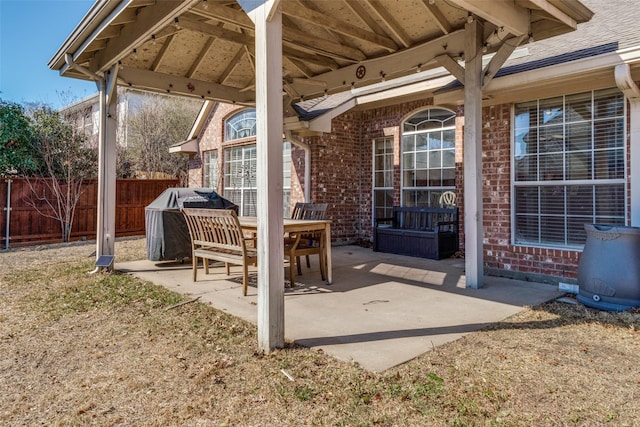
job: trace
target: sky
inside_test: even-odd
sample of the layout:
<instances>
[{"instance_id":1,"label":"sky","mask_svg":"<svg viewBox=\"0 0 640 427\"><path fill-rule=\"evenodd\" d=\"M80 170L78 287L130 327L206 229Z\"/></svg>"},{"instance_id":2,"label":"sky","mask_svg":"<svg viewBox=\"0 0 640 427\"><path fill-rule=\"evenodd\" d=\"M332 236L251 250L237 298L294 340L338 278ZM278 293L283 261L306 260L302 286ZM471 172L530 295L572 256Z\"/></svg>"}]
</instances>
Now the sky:
<instances>
[{"instance_id":1,"label":"sky","mask_svg":"<svg viewBox=\"0 0 640 427\"><path fill-rule=\"evenodd\" d=\"M94 0L0 0L0 99L21 104L32 102L47 104L56 109L66 104L90 96L98 91L94 82L59 76L58 72L48 68L49 61L93 5Z\"/></svg>"}]
</instances>

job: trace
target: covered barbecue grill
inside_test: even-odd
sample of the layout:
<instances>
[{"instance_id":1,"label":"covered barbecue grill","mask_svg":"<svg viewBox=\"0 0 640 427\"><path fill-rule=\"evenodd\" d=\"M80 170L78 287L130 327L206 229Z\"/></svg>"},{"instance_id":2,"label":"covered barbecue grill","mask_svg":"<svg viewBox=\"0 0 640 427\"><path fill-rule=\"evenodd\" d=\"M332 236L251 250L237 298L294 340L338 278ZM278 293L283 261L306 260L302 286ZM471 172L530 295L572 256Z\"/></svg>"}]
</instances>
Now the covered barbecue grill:
<instances>
[{"instance_id":1,"label":"covered barbecue grill","mask_svg":"<svg viewBox=\"0 0 640 427\"><path fill-rule=\"evenodd\" d=\"M228 200L221 197L214 190L207 188L170 188L166 190L145 208L145 223L147 243L147 258L152 261L167 260L181 260L191 256L191 246L189 232L184 217L180 211L182 207L217 209L232 209L238 212L238 206Z\"/></svg>"}]
</instances>

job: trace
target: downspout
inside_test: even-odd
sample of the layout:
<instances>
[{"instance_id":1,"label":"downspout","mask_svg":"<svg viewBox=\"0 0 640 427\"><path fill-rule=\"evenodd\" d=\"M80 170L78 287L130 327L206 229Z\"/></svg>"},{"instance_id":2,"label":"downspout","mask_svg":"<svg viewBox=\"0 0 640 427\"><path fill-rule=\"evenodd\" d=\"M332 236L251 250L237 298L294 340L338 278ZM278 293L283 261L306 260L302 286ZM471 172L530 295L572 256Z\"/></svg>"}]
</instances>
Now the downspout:
<instances>
[{"instance_id":1,"label":"downspout","mask_svg":"<svg viewBox=\"0 0 640 427\"><path fill-rule=\"evenodd\" d=\"M305 154L305 158L304 162L305 164L304 183L304 202L311 202L310 190L311 186L311 150L310 145L300 140L298 137L294 136L290 130L285 130L285 138L295 145L304 150Z\"/></svg>"},{"instance_id":2,"label":"downspout","mask_svg":"<svg viewBox=\"0 0 640 427\"><path fill-rule=\"evenodd\" d=\"M5 249L9 249L10 229L10 223L11 201L11 187L12 179L6 180L7 184L7 194L6 209L5 207L6 213L6 223L5 244Z\"/></svg>"},{"instance_id":3,"label":"downspout","mask_svg":"<svg viewBox=\"0 0 640 427\"><path fill-rule=\"evenodd\" d=\"M632 78L629 65L625 63L615 66L615 80L618 87L629 101L630 105L630 175L629 179L631 184L630 194L631 214L631 226L640 227L640 89L636 84Z\"/></svg>"}]
</instances>

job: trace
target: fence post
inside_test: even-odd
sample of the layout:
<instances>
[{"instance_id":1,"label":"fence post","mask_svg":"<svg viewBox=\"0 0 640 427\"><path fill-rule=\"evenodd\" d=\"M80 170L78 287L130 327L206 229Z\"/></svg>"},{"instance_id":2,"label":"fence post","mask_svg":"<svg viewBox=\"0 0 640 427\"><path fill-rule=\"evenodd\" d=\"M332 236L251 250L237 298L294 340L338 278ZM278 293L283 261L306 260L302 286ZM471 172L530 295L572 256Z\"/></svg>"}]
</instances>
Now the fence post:
<instances>
[{"instance_id":1,"label":"fence post","mask_svg":"<svg viewBox=\"0 0 640 427\"><path fill-rule=\"evenodd\" d=\"M5 244L5 249L9 249L10 243L9 245L10 233L10 223L11 201L11 186L12 180L7 178L6 182L7 184L7 199L6 206L4 209L6 212L6 221Z\"/></svg>"}]
</instances>

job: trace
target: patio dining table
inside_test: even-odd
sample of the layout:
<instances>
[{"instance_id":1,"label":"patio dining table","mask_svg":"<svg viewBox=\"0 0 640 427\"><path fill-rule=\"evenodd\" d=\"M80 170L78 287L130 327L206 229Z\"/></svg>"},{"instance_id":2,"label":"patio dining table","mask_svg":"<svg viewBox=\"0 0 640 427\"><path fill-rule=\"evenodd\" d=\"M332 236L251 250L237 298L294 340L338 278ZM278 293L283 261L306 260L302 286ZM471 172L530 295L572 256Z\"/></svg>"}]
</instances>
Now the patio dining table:
<instances>
[{"instance_id":1,"label":"patio dining table","mask_svg":"<svg viewBox=\"0 0 640 427\"><path fill-rule=\"evenodd\" d=\"M330 230L331 220L302 220L285 218L283 221L284 234L299 232L309 232L322 231L324 236L325 242L324 246L327 271L327 280L328 284L332 284L332 271L331 248L331 232ZM243 217L238 217L239 222L242 229L249 232L257 232L257 218L255 217L241 216Z\"/></svg>"}]
</instances>

